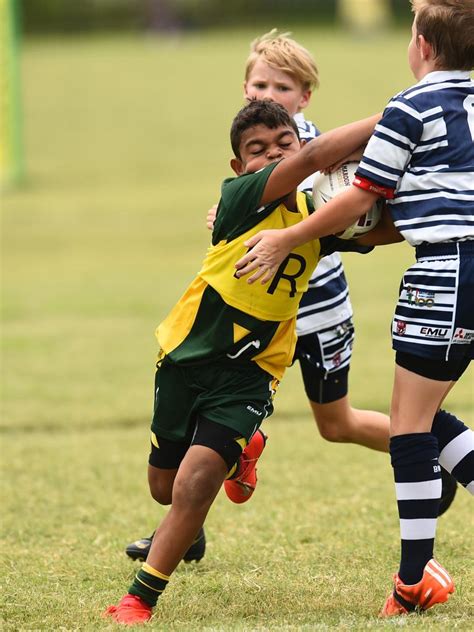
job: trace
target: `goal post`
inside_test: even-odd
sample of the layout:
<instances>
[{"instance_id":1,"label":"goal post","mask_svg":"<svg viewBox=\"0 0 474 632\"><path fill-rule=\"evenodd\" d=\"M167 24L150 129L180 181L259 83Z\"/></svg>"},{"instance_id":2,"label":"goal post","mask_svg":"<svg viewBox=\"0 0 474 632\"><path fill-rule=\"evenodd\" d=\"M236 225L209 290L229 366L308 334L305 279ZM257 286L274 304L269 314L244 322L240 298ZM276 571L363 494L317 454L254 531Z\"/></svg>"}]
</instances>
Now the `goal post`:
<instances>
[{"instance_id":1,"label":"goal post","mask_svg":"<svg viewBox=\"0 0 474 632\"><path fill-rule=\"evenodd\" d=\"M19 0L0 0L0 187L4 188L17 183L22 179L24 172L22 137L22 123L19 66Z\"/></svg>"}]
</instances>

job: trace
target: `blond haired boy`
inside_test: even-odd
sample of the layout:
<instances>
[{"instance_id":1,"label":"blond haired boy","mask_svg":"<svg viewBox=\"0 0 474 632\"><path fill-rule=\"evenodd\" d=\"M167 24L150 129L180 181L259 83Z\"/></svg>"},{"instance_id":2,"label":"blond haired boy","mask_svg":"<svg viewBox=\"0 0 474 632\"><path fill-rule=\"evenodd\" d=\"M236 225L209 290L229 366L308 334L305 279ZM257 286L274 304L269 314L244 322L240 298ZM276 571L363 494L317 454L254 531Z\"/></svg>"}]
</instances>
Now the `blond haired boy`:
<instances>
[{"instance_id":1,"label":"blond haired boy","mask_svg":"<svg viewBox=\"0 0 474 632\"><path fill-rule=\"evenodd\" d=\"M297 321L298 340L296 357L299 361L306 393L319 430L323 438L335 442L354 443L378 450L388 451L389 431L389 418L382 413L351 408L348 395L348 377L354 336L353 315L348 289L340 254L335 253L322 259L312 275L308 290L301 301ZM274 29L251 42L251 51L245 67L244 94L246 98L269 98L283 105L297 123L301 139L309 142L320 134L316 126L305 118L303 111L310 103L313 90L319 86L319 72L314 59L307 49L291 38L289 33L280 33ZM313 175L300 183L299 190L311 192Z\"/></svg>"}]
</instances>

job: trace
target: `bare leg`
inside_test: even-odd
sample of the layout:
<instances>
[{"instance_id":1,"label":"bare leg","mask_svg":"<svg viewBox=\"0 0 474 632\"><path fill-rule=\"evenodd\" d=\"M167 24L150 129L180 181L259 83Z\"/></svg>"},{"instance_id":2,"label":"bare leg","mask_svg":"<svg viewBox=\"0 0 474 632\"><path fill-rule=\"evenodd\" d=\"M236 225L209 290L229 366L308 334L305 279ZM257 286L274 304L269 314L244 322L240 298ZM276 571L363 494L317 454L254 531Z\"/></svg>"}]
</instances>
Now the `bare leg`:
<instances>
[{"instance_id":1,"label":"bare leg","mask_svg":"<svg viewBox=\"0 0 474 632\"><path fill-rule=\"evenodd\" d=\"M393 390L390 421L390 432L391 436L414 433L430 432L434 417L445 397L454 384L452 381L439 381L426 378L411 372L404 368L396 365L394 386Z\"/></svg>"},{"instance_id":2,"label":"bare leg","mask_svg":"<svg viewBox=\"0 0 474 632\"><path fill-rule=\"evenodd\" d=\"M388 415L375 411L354 409L350 405L348 395L340 399L326 404L321 404L310 400L310 404L320 433L323 438L331 442L353 443L384 452L388 452L389 442L389 429L390 421Z\"/></svg>"},{"instance_id":3,"label":"bare leg","mask_svg":"<svg viewBox=\"0 0 474 632\"><path fill-rule=\"evenodd\" d=\"M227 466L221 456L211 449L200 445L195 445L190 447L179 468L174 481L171 508L156 531L147 561L149 565L166 575L170 575L175 569L192 543L199 530L203 525L208 512L227 474Z\"/></svg>"}]
</instances>

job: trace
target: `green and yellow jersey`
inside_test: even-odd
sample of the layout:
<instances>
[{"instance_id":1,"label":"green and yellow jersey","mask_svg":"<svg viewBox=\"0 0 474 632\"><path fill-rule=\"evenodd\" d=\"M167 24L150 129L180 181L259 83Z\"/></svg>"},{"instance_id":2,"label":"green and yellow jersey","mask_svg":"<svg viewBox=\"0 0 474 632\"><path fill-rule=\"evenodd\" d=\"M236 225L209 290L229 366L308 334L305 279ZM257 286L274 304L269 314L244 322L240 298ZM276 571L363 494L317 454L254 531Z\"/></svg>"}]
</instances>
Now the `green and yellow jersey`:
<instances>
[{"instance_id":1,"label":"green and yellow jersey","mask_svg":"<svg viewBox=\"0 0 474 632\"><path fill-rule=\"evenodd\" d=\"M304 193L297 193L297 212L289 211L280 199L262 207L260 201L267 181L277 162L255 173L227 179L223 184L211 243L199 273L170 313L157 329L156 334L160 345L171 361L187 365L219 361L234 363L254 362L277 379L281 379L285 369L292 362L296 340L295 325L298 306L303 292L307 289L309 279L322 253L320 240L315 240L297 248L286 258L273 278L265 286L258 282L250 285L245 280L235 278L235 262L246 253L245 240L261 230L284 228L299 222L313 211L312 199Z\"/></svg>"}]
</instances>

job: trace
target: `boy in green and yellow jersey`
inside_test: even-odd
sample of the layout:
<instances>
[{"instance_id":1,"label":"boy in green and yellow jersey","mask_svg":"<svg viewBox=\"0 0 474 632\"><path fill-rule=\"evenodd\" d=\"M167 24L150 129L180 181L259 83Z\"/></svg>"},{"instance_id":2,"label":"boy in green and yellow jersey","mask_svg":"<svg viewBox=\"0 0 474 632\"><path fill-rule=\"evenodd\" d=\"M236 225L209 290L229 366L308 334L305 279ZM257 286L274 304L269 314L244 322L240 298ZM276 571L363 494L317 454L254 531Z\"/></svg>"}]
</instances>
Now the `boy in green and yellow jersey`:
<instances>
[{"instance_id":1,"label":"boy in green and yellow jersey","mask_svg":"<svg viewBox=\"0 0 474 632\"><path fill-rule=\"evenodd\" d=\"M374 117L332 130L301 148L296 124L281 105L267 100L251 102L238 113L232 124L231 141L234 154L231 165L237 177L227 179L223 184L212 240L200 272L157 331L161 352L155 383L155 410L152 425L152 446L149 461L149 482L152 495L158 502L172 506L156 531L149 554L128 592L116 606L110 606L105 613L120 623L133 624L149 620L158 597L165 588L171 575L198 533L224 480L228 495L239 503L239 493L252 492L255 482L255 463L265 444L259 426L273 411L272 399L279 381L292 360L296 341L295 322L299 302L318 259L340 247L367 251L353 242L344 242L331 237L307 243L291 252L269 283L250 285L234 276L235 262L246 252L244 241L262 229L287 227L303 220L313 210L311 198L296 190L297 185L309 175L342 159L368 140L378 119ZM377 228L371 235L375 244Z\"/></svg>"}]
</instances>

